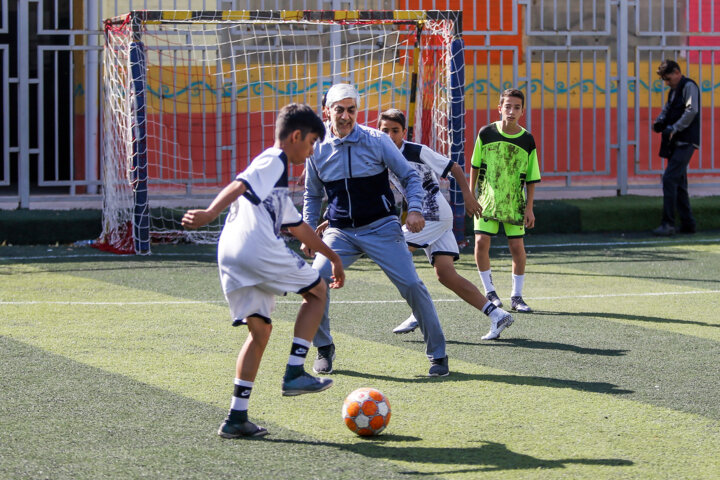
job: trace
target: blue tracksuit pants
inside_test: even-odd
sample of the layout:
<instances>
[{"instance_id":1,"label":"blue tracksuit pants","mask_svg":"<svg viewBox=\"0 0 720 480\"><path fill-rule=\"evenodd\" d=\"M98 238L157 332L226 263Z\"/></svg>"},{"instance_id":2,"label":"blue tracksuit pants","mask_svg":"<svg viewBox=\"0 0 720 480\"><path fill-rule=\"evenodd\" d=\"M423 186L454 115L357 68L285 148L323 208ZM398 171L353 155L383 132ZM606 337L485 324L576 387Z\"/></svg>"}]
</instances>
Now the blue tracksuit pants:
<instances>
[{"instance_id":1,"label":"blue tracksuit pants","mask_svg":"<svg viewBox=\"0 0 720 480\"><path fill-rule=\"evenodd\" d=\"M396 287L402 296L406 300L418 322L426 344L426 353L429 359L445 358L445 339L434 304L426 287L417 274L397 216L388 216L359 228L329 228L324 232L323 241L341 257L344 268L351 265L364 253L380 267ZM328 299L323 319L313 340L314 346L324 346L334 342L330 333L329 306L329 288ZM326 257L318 254L312 265L324 279L329 280L332 273L331 264Z\"/></svg>"}]
</instances>

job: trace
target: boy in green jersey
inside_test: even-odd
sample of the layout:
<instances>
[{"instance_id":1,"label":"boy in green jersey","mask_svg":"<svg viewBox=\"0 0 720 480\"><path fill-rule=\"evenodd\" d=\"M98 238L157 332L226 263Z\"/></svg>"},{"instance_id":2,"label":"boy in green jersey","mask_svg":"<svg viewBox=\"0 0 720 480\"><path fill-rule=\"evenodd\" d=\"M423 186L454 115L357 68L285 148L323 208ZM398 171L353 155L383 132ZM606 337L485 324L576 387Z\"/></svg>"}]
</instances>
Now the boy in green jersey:
<instances>
[{"instance_id":1,"label":"boy in green jersey","mask_svg":"<svg viewBox=\"0 0 720 480\"><path fill-rule=\"evenodd\" d=\"M533 228L535 221L533 207L535 183L541 180L534 137L518 123L524 112L524 94L518 89L507 89L501 95L498 109L502 119L480 129L473 152L470 185L471 190L478 193L482 213L474 220L475 244L475 259L487 298L498 306L502 306L492 281L489 254L491 237L497 234L502 222L512 257L512 282L511 309L520 312L532 312L531 308L525 303L522 297L526 259L523 237L527 228Z\"/></svg>"}]
</instances>

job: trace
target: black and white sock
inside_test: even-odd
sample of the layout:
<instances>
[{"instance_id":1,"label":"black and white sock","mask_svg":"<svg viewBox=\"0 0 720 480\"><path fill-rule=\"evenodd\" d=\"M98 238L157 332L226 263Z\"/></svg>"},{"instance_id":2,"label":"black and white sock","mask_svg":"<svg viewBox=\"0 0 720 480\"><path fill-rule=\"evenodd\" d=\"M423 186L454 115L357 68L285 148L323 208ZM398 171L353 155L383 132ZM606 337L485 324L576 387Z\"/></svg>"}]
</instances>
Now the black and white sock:
<instances>
[{"instance_id":1,"label":"black and white sock","mask_svg":"<svg viewBox=\"0 0 720 480\"><path fill-rule=\"evenodd\" d=\"M248 421L248 416L247 412L248 408L249 398L251 394L254 383L237 378L236 377L234 384L234 391L231 403L230 411L228 417L232 423L242 423Z\"/></svg>"},{"instance_id":2,"label":"black and white sock","mask_svg":"<svg viewBox=\"0 0 720 480\"><path fill-rule=\"evenodd\" d=\"M312 342L294 336L286 370L286 379L291 379L301 375L304 371L304 365L311 343Z\"/></svg>"}]
</instances>

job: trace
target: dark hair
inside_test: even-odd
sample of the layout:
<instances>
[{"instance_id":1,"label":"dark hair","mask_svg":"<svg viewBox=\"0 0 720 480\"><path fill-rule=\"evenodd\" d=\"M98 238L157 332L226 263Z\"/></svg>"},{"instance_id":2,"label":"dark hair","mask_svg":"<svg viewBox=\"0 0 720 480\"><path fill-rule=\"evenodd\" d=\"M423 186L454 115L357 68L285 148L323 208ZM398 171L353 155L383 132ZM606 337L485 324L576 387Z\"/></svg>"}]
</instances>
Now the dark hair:
<instances>
[{"instance_id":1,"label":"dark hair","mask_svg":"<svg viewBox=\"0 0 720 480\"><path fill-rule=\"evenodd\" d=\"M656 72L661 78L668 74L672 73L676 70L680 73L680 67L678 63L673 60L669 59L664 59L660 64Z\"/></svg>"},{"instance_id":2,"label":"dark hair","mask_svg":"<svg viewBox=\"0 0 720 480\"><path fill-rule=\"evenodd\" d=\"M522 91L518 89L511 88L503 91L500 97L500 105L504 104L504 99L508 97L516 97L521 99L521 104L524 109L524 103L525 99L524 95Z\"/></svg>"},{"instance_id":3,"label":"dark hair","mask_svg":"<svg viewBox=\"0 0 720 480\"><path fill-rule=\"evenodd\" d=\"M283 107L280 111L276 119L275 132L277 139L283 140L289 136L293 131L300 130L303 139L309 133L316 133L321 141L324 139L326 131L323 122L312 109L309 105L303 104L292 103Z\"/></svg>"},{"instance_id":4,"label":"dark hair","mask_svg":"<svg viewBox=\"0 0 720 480\"><path fill-rule=\"evenodd\" d=\"M391 108L381 113L378 120L378 129L382 121L392 121L397 123L401 125L404 130L406 127L406 118L404 114L401 110L395 108Z\"/></svg>"}]
</instances>

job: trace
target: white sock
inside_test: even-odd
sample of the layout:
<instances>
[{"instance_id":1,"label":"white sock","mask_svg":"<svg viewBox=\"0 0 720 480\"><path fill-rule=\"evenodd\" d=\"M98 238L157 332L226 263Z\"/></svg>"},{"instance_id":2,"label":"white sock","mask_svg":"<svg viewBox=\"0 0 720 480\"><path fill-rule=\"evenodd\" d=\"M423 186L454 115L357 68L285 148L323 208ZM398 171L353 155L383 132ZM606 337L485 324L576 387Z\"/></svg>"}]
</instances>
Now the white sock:
<instances>
[{"instance_id":1,"label":"white sock","mask_svg":"<svg viewBox=\"0 0 720 480\"><path fill-rule=\"evenodd\" d=\"M294 337L288 362L288 365L294 366L299 365L304 365L311 343L301 338Z\"/></svg>"},{"instance_id":2,"label":"white sock","mask_svg":"<svg viewBox=\"0 0 720 480\"><path fill-rule=\"evenodd\" d=\"M518 275L512 274L512 291L511 296L515 297L516 296L521 296L524 282L525 275Z\"/></svg>"},{"instance_id":3,"label":"white sock","mask_svg":"<svg viewBox=\"0 0 720 480\"><path fill-rule=\"evenodd\" d=\"M485 290L485 294L491 291L495 291L495 288L492 279L491 269L484 271L478 271Z\"/></svg>"},{"instance_id":4,"label":"white sock","mask_svg":"<svg viewBox=\"0 0 720 480\"><path fill-rule=\"evenodd\" d=\"M254 382L247 381L236 378L234 383L235 385L235 392L232 398L231 405L231 410L248 410L248 406L249 398Z\"/></svg>"}]
</instances>

